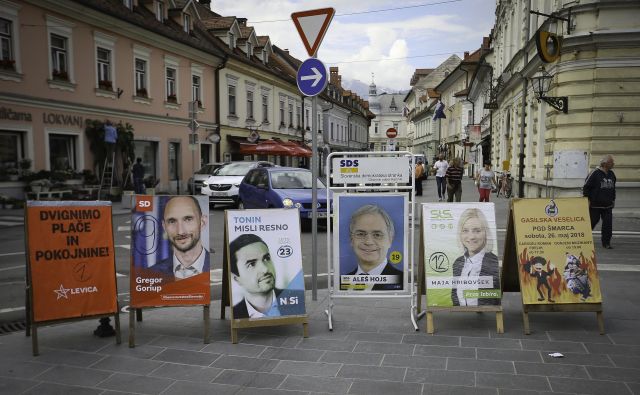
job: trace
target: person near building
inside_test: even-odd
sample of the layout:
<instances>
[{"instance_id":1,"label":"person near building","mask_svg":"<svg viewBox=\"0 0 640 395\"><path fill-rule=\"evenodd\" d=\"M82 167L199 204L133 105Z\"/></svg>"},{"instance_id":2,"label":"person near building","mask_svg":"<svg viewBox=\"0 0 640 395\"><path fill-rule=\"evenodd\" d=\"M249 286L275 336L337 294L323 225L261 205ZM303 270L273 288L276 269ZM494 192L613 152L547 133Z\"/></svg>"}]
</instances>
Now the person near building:
<instances>
[{"instance_id":1,"label":"person near building","mask_svg":"<svg viewBox=\"0 0 640 395\"><path fill-rule=\"evenodd\" d=\"M132 171L134 183L134 189L136 194L145 194L144 177L145 170L142 164L142 160L139 156L133 166Z\"/></svg>"},{"instance_id":2,"label":"person near building","mask_svg":"<svg viewBox=\"0 0 640 395\"><path fill-rule=\"evenodd\" d=\"M110 157L113 153L117 141L118 135L117 130L109 119L105 121L104 132L105 132L104 137L104 141L107 146L107 152Z\"/></svg>"},{"instance_id":3,"label":"person near building","mask_svg":"<svg viewBox=\"0 0 640 395\"><path fill-rule=\"evenodd\" d=\"M612 210L615 206L616 192L615 186L616 182L616 176L612 170L614 166L614 158L609 154L603 157L600 161L600 166L591 172L586 179L583 188L583 196L588 197L589 207L589 211L592 230L602 218L601 239L603 247L607 249L612 249L611 243L612 233Z\"/></svg>"},{"instance_id":4,"label":"person near building","mask_svg":"<svg viewBox=\"0 0 640 395\"><path fill-rule=\"evenodd\" d=\"M418 160L415 166L414 174L415 188L416 192L416 196L422 196L423 192L423 187L422 183L425 177L425 169L421 160Z\"/></svg>"},{"instance_id":5,"label":"person near building","mask_svg":"<svg viewBox=\"0 0 640 395\"><path fill-rule=\"evenodd\" d=\"M495 173L491 169L491 162L485 162L483 168L478 171L475 178L479 193L479 202L489 202L491 190L496 184L495 177Z\"/></svg>"},{"instance_id":6,"label":"person near building","mask_svg":"<svg viewBox=\"0 0 640 395\"><path fill-rule=\"evenodd\" d=\"M461 183L463 175L463 168L461 159L457 157L452 160L452 164L447 169L445 174L446 176L446 181L448 192L448 202L461 202L462 187Z\"/></svg>"},{"instance_id":7,"label":"person near building","mask_svg":"<svg viewBox=\"0 0 640 395\"><path fill-rule=\"evenodd\" d=\"M445 179L447 170L449 166L448 162L444 158L444 154L439 154L438 159L434 164L433 168L436 172L435 176L436 176L437 191L439 199L439 201L443 201L446 196L446 184Z\"/></svg>"}]
</instances>

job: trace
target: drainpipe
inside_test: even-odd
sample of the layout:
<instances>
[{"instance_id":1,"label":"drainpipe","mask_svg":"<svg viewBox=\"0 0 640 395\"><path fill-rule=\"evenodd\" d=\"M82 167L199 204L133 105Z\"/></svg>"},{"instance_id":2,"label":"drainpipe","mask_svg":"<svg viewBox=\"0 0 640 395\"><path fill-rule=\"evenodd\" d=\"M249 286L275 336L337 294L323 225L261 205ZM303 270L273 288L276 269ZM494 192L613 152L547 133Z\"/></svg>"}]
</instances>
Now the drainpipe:
<instances>
[{"instance_id":1,"label":"drainpipe","mask_svg":"<svg viewBox=\"0 0 640 395\"><path fill-rule=\"evenodd\" d=\"M222 61L216 68L214 74L215 83L215 87L221 94L220 81L220 72L226 65L227 57L223 57ZM220 103L222 98L220 93L216 101L215 116L215 120L217 127L216 126L218 133L222 138L221 133L221 122L220 107ZM215 162L222 162L221 153L221 149L222 139L216 144L215 153Z\"/></svg>"},{"instance_id":2,"label":"drainpipe","mask_svg":"<svg viewBox=\"0 0 640 395\"><path fill-rule=\"evenodd\" d=\"M524 149L526 119L526 107L527 101L528 79L522 74L522 108L520 129L519 148L518 180L518 198L524 198L524 187L523 183L524 171L524 158L525 156ZM526 40L525 39L523 69L527 67L529 61L528 56L527 43L529 42L530 28L530 16L529 12L531 8L531 0L528 0L525 7L524 12L527 17L527 20L524 31Z\"/></svg>"}]
</instances>

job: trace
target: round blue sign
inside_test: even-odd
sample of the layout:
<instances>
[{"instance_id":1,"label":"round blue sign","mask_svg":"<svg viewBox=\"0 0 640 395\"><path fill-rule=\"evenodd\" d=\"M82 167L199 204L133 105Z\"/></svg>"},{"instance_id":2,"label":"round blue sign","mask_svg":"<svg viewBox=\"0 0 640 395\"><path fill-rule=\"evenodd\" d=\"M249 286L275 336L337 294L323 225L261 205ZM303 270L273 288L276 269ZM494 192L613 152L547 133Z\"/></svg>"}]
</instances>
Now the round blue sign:
<instances>
[{"instance_id":1,"label":"round blue sign","mask_svg":"<svg viewBox=\"0 0 640 395\"><path fill-rule=\"evenodd\" d=\"M296 78L298 87L300 91L303 95L311 97L320 94L325 88L328 82L327 75L327 71L325 65L319 60L315 58L309 58L302 63L298 70Z\"/></svg>"}]
</instances>

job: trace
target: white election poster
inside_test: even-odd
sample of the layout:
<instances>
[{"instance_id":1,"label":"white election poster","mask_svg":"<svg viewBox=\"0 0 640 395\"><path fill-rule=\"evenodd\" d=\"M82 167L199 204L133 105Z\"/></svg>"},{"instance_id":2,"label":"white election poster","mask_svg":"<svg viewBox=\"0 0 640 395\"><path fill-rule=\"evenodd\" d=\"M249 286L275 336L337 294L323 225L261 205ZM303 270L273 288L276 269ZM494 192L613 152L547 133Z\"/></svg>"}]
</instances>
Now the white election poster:
<instances>
[{"instance_id":1,"label":"white election poster","mask_svg":"<svg viewBox=\"0 0 640 395\"><path fill-rule=\"evenodd\" d=\"M267 319L305 314L304 281L301 247L299 209L250 209L248 210L226 210L226 221L228 240L227 247L232 298L232 319Z\"/></svg>"},{"instance_id":2,"label":"white election poster","mask_svg":"<svg viewBox=\"0 0 640 395\"><path fill-rule=\"evenodd\" d=\"M332 159L333 179L333 184L351 184L356 183L360 184L391 183L409 183L412 176L412 170L410 164L410 159L408 156L396 157L386 157L341 157Z\"/></svg>"}]
</instances>

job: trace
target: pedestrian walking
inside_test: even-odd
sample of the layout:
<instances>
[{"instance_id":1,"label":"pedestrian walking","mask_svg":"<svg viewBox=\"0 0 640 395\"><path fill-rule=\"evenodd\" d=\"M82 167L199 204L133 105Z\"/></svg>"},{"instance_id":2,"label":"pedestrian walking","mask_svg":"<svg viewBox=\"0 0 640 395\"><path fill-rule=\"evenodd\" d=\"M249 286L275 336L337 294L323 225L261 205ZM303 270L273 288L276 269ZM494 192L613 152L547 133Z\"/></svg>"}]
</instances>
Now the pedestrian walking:
<instances>
[{"instance_id":1,"label":"pedestrian walking","mask_svg":"<svg viewBox=\"0 0 640 395\"><path fill-rule=\"evenodd\" d=\"M587 197L589 202L589 211L592 230L602 218L601 237L603 247L607 249L612 249L611 243L612 233L612 210L615 206L616 192L615 188L616 180L616 176L612 170L614 166L614 160L611 154L604 156L600 161L600 166L591 172L586 179L583 188L583 196Z\"/></svg>"},{"instance_id":2,"label":"pedestrian walking","mask_svg":"<svg viewBox=\"0 0 640 395\"><path fill-rule=\"evenodd\" d=\"M479 192L479 202L489 202L492 187L496 185L495 177L495 173L491 169L491 162L485 162L484 166L481 170L476 173L475 182Z\"/></svg>"},{"instance_id":3,"label":"pedestrian walking","mask_svg":"<svg viewBox=\"0 0 640 395\"><path fill-rule=\"evenodd\" d=\"M425 177L425 169L423 165L421 160L418 160L415 166L414 177L416 196L422 196L423 192L423 187L422 183Z\"/></svg>"},{"instance_id":4,"label":"pedestrian walking","mask_svg":"<svg viewBox=\"0 0 640 395\"><path fill-rule=\"evenodd\" d=\"M134 164L132 169L134 184L134 189L136 194L145 194L144 177L145 170L142 164L142 160L139 156Z\"/></svg>"},{"instance_id":5,"label":"pedestrian walking","mask_svg":"<svg viewBox=\"0 0 640 395\"><path fill-rule=\"evenodd\" d=\"M446 188L447 186L445 180L447 170L449 166L448 162L444 158L444 154L439 154L438 159L434 164L433 168L436 172L435 177L436 175L436 182L437 190L439 201L443 201L446 196Z\"/></svg>"},{"instance_id":6,"label":"pedestrian walking","mask_svg":"<svg viewBox=\"0 0 640 395\"><path fill-rule=\"evenodd\" d=\"M452 160L452 164L447 168L446 173L446 180L448 191L448 202L454 202L452 201L461 202L462 187L461 183L463 174L463 168L461 159L457 157Z\"/></svg>"}]
</instances>

